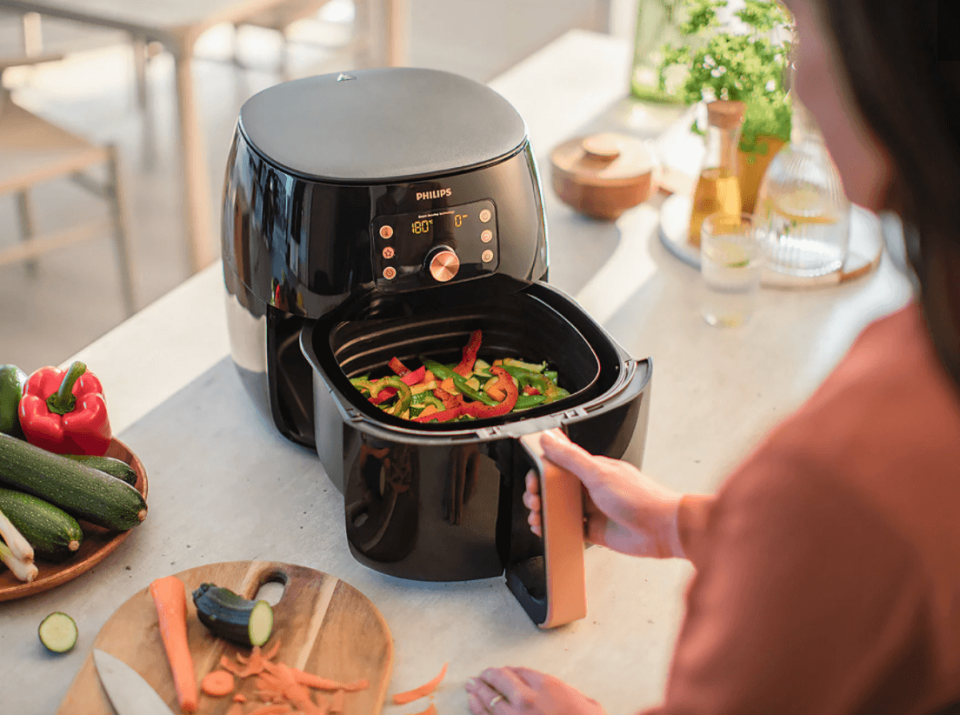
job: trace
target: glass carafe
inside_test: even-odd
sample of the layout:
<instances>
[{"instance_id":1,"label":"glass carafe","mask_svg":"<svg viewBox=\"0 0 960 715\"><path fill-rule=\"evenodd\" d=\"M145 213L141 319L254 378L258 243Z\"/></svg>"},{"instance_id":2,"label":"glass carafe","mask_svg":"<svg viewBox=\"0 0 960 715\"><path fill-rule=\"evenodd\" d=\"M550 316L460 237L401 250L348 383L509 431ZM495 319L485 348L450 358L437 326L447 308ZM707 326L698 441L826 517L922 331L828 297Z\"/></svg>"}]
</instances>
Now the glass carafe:
<instances>
[{"instance_id":1,"label":"glass carafe","mask_svg":"<svg viewBox=\"0 0 960 715\"><path fill-rule=\"evenodd\" d=\"M823 138L809 113L795 101L792 142L782 149L772 161L761 183L754 215L755 223L766 235L768 267L781 273L801 277L814 277L840 270L846 257L849 240L850 204L844 192L840 176L824 144Z\"/></svg>"},{"instance_id":2,"label":"glass carafe","mask_svg":"<svg viewBox=\"0 0 960 715\"><path fill-rule=\"evenodd\" d=\"M738 101L719 100L708 103L708 127L705 152L694 196L688 241L694 245L699 245L701 228L704 219L711 214L718 213L737 216L741 213L741 198L738 175L738 149L746 104Z\"/></svg>"}]
</instances>

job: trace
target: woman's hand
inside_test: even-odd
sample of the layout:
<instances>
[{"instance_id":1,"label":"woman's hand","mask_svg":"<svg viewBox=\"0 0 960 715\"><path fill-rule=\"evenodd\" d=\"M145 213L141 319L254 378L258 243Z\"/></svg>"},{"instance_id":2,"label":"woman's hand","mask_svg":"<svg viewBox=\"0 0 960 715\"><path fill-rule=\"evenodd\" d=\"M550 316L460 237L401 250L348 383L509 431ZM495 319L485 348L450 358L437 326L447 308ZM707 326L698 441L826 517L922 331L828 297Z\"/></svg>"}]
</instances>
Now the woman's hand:
<instances>
[{"instance_id":1,"label":"woman's hand","mask_svg":"<svg viewBox=\"0 0 960 715\"><path fill-rule=\"evenodd\" d=\"M547 459L574 474L584 485L585 538L589 541L628 555L666 558L684 556L678 533L677 512L682 495L660 486L627 462L592 455L573 443L558 431L553 430L542 434L541 441ZM526 490L523 497L523 504L531 510L528 521L534 533L541 535L541 503L539 495L539 481L534 471L526 475Z\"/></svg>"},{"instance_id":2,"label":"woman's hand","mask_svg":"<svg viewBox=\"0 0 960 715\"><path fill-rule=\"evenodd\" d=\"M518 667L487 668L478 678L469 680L465 688L468 694L468 704L473 715L604 715L600 704L557 678L531 669Z\"/></svg>"}]
</instances>

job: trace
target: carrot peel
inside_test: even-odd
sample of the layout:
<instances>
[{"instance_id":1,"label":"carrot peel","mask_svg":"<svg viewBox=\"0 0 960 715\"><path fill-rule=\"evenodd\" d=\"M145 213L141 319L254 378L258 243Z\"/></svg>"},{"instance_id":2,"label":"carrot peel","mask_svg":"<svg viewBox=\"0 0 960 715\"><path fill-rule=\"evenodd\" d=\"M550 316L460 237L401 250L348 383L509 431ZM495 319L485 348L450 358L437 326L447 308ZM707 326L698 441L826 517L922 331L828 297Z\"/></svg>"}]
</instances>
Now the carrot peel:
<instances>
[{"instance_id":1,"label":"carrot peel","mask_svg":"<svg viewBox=\"0 0 960 715\"><path fill-rule=\"evenodd\" d=\"M199 695L193 664L187 638L186 615L186 595L184 583L174 575L152 581L149 588L158 613L159 629L174 681L180 709L190 713L197 711Z\"/></svg>"},{"instance_id":2,"label":"carrot peel","mask_svg":"<svg viewBox=\"0 0 960 715\"><path fill-rule=\"evenodd\" d=\"M418 687L411 690L393 695L393 702L398 705L402 705L407 704L432 693L439 685L445 676L448 664L445 662L439 674L430 681Z\"/></svg>"}]
</instances>

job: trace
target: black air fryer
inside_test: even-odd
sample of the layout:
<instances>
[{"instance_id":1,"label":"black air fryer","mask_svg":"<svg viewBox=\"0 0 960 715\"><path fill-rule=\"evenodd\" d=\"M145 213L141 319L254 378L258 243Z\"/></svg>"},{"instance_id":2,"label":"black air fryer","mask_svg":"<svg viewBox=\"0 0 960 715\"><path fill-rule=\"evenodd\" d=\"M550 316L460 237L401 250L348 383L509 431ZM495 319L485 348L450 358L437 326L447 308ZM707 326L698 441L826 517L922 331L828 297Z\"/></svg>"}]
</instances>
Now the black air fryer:
<instances>
[{"instance_id":1,"label":"black air fryer","mask_svg":"<svg viewBox=\"0 0 960 715\"><path fill-rule=\"evenodd\" d=\"M540 181L524 123L510 104L486 86L443 71L390 68L313 77L277 85L250 98L242 108L227 167L222 249L231 351L240 376L264 415L290 440L315 448L328 475L343 495L346 533L352 554L368 567L402 578L443 581L501 576L536 623L547 626L582 617L582 513L577 480L539 459L539 433L558 428L592 453L628 458L639 466L645 437L651 362L634 360L570 298L547 284L547 244ZM387 363L394 356L415 368L420 356L456 363L473 330L483 331L480 357L549 361L571 396L559 401L497 418L447 424L419 424L390 416L366 400L348 381L354 376L388 374ZM521 500L526 472L533 467L540 473L544 501L545 539L530 534ZM559 594L573 586L573 603Z\"/></svg>"}]
</instances>

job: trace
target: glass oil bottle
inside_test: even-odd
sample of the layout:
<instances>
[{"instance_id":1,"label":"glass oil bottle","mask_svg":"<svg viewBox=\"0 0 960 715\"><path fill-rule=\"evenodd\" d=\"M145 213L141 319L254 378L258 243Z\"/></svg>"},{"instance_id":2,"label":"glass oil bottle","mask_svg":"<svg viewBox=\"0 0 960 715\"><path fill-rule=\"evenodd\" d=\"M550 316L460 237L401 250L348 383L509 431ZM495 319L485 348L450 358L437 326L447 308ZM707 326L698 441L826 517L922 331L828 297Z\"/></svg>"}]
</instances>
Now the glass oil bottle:
<instances>
[{"instance_id":1,"label":"glass oil bottle","mask_svg":"<svg viewBox=\"0 0 960 715\"><path fill-rule=\"evenodd\" d=\"M738 174L738 150L745 109L743 101L717 100L707 104L708 120L708 130L706 140L706 149L694 197L689 233L689 243L699 246L702 222L708 216L715 213L739 216L741 212L741 198Z\"/></svg>"}]
</instances>

